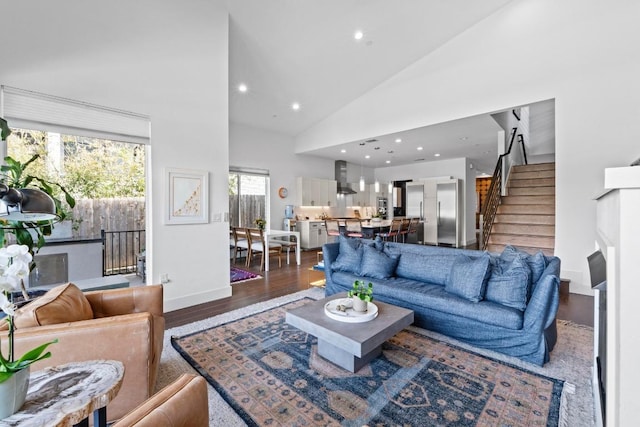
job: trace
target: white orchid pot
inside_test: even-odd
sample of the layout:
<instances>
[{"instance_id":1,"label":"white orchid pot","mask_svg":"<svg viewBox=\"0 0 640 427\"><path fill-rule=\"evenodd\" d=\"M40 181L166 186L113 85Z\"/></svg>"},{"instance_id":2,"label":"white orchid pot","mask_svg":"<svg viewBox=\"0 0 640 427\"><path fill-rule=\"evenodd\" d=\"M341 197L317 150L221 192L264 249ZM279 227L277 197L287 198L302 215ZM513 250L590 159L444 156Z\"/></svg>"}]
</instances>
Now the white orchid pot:
<instances>
[{"instance_id":1,"label":"white orchid pot","mask_svg":"<svg viewBox=\"0 0 640 427\"><path fill-rule=\"evenodd\" d=\"M25 401L29 384L30 370L30 366L15 373L5 381L0 383L0 419L3 419L12 415L20 410Z\"/></svg>"}]
</instances>

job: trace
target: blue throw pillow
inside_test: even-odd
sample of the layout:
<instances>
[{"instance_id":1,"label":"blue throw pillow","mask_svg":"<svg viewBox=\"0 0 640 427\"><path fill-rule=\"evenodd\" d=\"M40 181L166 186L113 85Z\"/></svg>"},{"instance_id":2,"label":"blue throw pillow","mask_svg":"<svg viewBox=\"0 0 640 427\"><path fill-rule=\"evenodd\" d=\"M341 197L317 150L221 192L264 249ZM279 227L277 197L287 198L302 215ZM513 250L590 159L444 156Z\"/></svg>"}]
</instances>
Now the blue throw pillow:
<instances>
[{"instance_id":1,"label":"blue throw pillow","mask_svg":"<svg viewBox=\"0 0 640 427\"><path fill-rule=\"evenodd\" d=\"M526 252L520 250L508 244L504 249L499 258L507 263L512 261L518 255L522 256L527 264L531 272L528 290L528 298L530 298L534 286L539 280L547 266L547 261L542 251L538 251L537 253L532 255Z\"/></svg>"},{"instance_id":2,"label":"blue throw pillow","mask_svg":"<svg viewBox=\"0 0 640 427\"><path fill-rule=\"evenodd\" d=\"M364 245L370 246L374 248L379 251L383 251L384 247L384 241L380 236L376 236L374 240L368 239L362 239L361 242Z\"/></svg>"},{"instance_id":3,"label":"blue throw pillow","mask_svg":"<svg viewBox=\"0 0 640 427\"><path fill-rule=\"evenodd\" d=\"M393 255L385 253L386 252L376 250L373 246L363 245L363 254L361 266L361 275L368 277L380 279L386 279L393 276L399 259L399 255Z\"/></svg>"},{"instance_id":4,"label":"blue throw pillow","mask_svg":"<svg viewBox=\"0 0 640 427\"><path fill-rule=\"evenodd\" d=\"M523 255L517 253L510 262L499 260L492 265L492 270L486 287L485 296L485 300L494 302L524 311L528 300L529 292L531 271Z\"/></svg>"},{"instance_id":5,"label":"blue throw pillow","mask_svg":"<svg viewBox=\"0 0 640 427\"><path fill-rule=\"evenodd\" d=\"M339 254L335 262L332 263L332 270L348 272L356 274L360 274L360 268L362 256L362 247L358 239L347 238L341 235L339 238Z\"/></svg>"},{"instance_id":6,"label":"blue throw pillow","mask_svg":"<svg viewBox=\"0 0 640 427\"><path fill-rule=\"evenodd\" d=\"M447 284L453 263L455 260L455 255L419 254L413 253L407 250L403 250L396 271L396 276L400 277L444 286ZM396 253L397 249L393 248L387 252ZM385 245L385 252L389 246Z\"/></svg>"},{"instance_id":7,"label":"blue throw pillow","mask_svg":"<svg viewBox=\"0 0 640 427\"><path fill-rule=\"evenodd\" d=\"M489 271L489 255L482 255L478 257L471 257L461 254L456 256L449 275L449 279L445 287L446 291L461 297L472 302L478 302L483 299Z\"/></svg>"}]
</instances>

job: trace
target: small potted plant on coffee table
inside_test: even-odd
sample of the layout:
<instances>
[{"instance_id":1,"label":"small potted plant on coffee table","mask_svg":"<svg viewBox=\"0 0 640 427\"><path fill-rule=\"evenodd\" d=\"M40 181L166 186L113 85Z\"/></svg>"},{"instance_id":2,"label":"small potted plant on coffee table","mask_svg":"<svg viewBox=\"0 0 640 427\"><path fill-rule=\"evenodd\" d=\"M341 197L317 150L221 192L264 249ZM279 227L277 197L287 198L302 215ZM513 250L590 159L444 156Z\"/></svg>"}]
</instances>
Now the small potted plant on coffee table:
<instances>
[{"instance_id":1,"label":"small potted plant on coffee table","mask_svg":"<svg viewBox=\"0 0 640 427\"><path fill-rule=\"evenodd\" d=\"M373 285L370 281L366 286L364 281L360 280L355 280L353 287L348 293L348 297L352 298L353 302L353 310L357 312L366 312L368 308L368 302L373 302Z\"/></svg>"}]
</instances>

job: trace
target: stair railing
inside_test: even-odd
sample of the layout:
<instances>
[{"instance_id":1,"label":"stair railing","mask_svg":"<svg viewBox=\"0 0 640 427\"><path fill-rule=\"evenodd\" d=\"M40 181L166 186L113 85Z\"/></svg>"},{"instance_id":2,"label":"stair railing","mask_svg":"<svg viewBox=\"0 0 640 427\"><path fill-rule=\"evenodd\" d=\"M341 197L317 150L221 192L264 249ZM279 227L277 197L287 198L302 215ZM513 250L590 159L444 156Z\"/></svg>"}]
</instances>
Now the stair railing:
<instances>
[{"instance_id":1,"label":"stair railing","mask_svg":"<svg viewBox=\"0 0 640 427\"><path fill-rule=\"evenodd\" d=\"M510 154L517 132L517 127L513 127L511 137L507 152L499 156L492 178L490 186L484 203L481 210L481 214L479 219L480 231L480 250L484 250L487 248L491 230L494 222L496 213L501 200L502 191L503 159ZM524 153L524 144L521 134L519 140L522 144L522 148Z\"/></svg>"}]
</instances>

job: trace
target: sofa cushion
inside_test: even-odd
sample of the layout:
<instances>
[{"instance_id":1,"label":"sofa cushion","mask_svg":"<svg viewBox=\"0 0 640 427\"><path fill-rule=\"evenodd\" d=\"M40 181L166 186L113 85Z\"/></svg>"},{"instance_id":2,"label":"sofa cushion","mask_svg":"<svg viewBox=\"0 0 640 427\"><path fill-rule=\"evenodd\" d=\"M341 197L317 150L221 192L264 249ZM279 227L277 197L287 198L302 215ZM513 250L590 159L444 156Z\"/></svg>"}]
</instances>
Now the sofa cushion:
<instances>
[{"instance_id":1,"label":"sofa cushion","mask_svg":"<svg viewBox=\"0 0 640 427\"><path fill-rule=\"evenodd\" d=\"M58 286L52 289L42 296L29 303L15 312L14 321L17 329L93 319L93 312L91 306L81 290L71 283L67 284Z\"/></svg>"},{"instance_id":2,"label":"sofa cushion","mask_svg":"<svg viewBox=\"0 0 640 427\"><path fill-rule=\"evenodd\" d=\"M517 253L510 262L499 260L493 263L491 274L486 287L485 296L486 300L491 301L520 310L524 310L528 301L531 271L523 255Z\"/></svg>"},{"instance_id":3,"label":"sofa cushion","mask_svg":"<svg viewBox=\"0 0 640 427\"><path fill-rule=\"evenodd\" d=\"M374 281L374 299L409 308L417 312L432 310L450 315L469 319L506 329L518 330L522 329L524 316L522 311L509 307L485 300L475 303L459 297L446 291L444 286L413 281L396 277L380 281Z\"/></svg>"},{"instance_id":4,"label":"sofa cushion","mask_svg":"<svg viewBox=\"0 0 640 427\"><path fill-rule=\"evenodd\" d=\"M478 257L470 257L466 255L460 254L456 256L452 266L448 281L445 287L446 291L472 302L478 302L483 299L489 270L489 255L484 254Z\"/></svg>"},{"instance_id":5,"label":"sofa cushion","mask_svg":"<svg viewBox=\"0 0 640 427\"><path fill-rule=\"evenodd\" d=\"M363 245L363 252L362 261L360 267L360 271L363 276L379 279L385 279L393 276L397 266L399 258L399 255L390 254L380 251L369 245Z\"/></svg>"},{"instance_id":6,"label":"sofa cushion","mask_svg":"<svg viewBox=\"0 0 640 427\"><path fill-rule=\"evenodd\" d=\"M341 235L337 238L339 239L339 254L336 260L332 264L331 266L334 271L343 271L358 274L360 273L360 268L363 250L359 240L345 237Z\"/></svg>"},{"instance_id":7,"label":"sofa cushion","mask_svg":"<svg viewBox=\"0 0 640 427\"><path fill-rule=\"evenodd\" d=\"M360 240L361 244L373 247L374 248L379 251L383 251L385 242L380 236L376 236L375 239L362 239Z\"/></svg>"},{"instance_id":8,"label":"sofa cushion","mask_svg":"<svg viewBox=\"0 0 640 427\"><path fill-rule=\"evenodd\" d=\"M531 277L531 281L533 284L537 283L546 267L547 263L543 252L539 250L538 252L533 255L520 250L508 244L504 249L500 256L500 259L509 262L513 260L515 256L519 254L523 256L532 273Z\"/></svg>"},{"instance_id":9,"label":"sofa cushion","mask_svg":"<svg viewBox=\"0 0 640 427\"><path fill-rule=\"evenodd\" d=\"M396 276L445 286L448 282L448 278L455 258L455 254L447 255L423 255L406 251L399 252L396 248L389 248L385 245L385 251L394 255L401 253L396 271Z\"/></svg>"}]
</instances>

